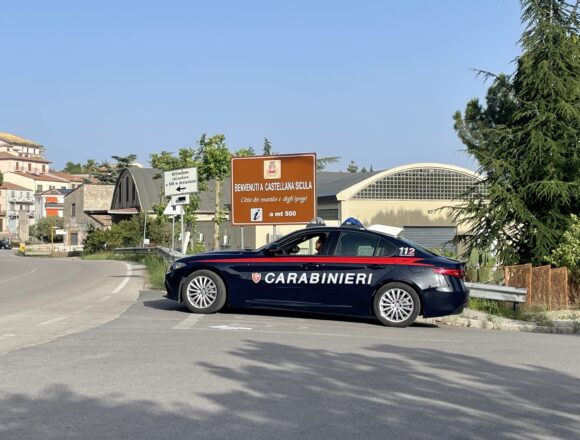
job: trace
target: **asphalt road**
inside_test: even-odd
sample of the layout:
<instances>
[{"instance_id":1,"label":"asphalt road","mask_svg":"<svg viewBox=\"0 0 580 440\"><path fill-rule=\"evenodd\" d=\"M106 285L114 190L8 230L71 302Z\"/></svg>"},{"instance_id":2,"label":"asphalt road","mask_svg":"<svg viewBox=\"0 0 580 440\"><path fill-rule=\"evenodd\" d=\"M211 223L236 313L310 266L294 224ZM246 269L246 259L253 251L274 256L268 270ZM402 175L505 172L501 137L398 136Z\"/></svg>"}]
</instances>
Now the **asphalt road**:
<instances>
[{"instance_id":1,"label":"asphalt road","mask_svg":"<svg viewBox=\"0 0 580 440\"><path fill-rule=\"evenodd\" d=\"M580 340L578 336L503 332L442 326L416 325L406 329L385 328L371 321L323 318L303 315L229 312L212 315L194 315L154 291L144 290L141 268L135 267L129 272L125 263L60 260L20 259L0 253L0 439L298 439L466 439L569 439L580 438ZM62 326L60 334L49 329L56 325Z\"/></svg>"}]
</instances>

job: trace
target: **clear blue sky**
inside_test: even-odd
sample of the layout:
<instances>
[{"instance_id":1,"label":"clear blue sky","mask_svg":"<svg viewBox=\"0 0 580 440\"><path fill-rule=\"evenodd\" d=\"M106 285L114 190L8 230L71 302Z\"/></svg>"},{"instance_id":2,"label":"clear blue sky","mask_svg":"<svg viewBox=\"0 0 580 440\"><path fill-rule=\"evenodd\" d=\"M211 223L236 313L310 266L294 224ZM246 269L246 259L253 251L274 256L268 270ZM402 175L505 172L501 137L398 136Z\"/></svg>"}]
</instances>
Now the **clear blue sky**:
<instances>
[{"instance_id":1,"label":"clear blue sky","mask_svg":"<svg viewBox=\"0 0 580 440\"><path fill-rule=\"evenodd\" d=\"M519 1L515 0L313 1L107 1L2 1L0 35L0 129L45 144L48 157L59 170L68 161L109 160L112 155L138 154L140 162L148 165L149 155L163 150L176 152L182 146L193 146L202 133L224 133L231 151L250 146L261 152L264 137L268 137L277 153L317 152L318 156L342 156L342 160L330 170L345 169L349 161L378 170L413 162L436 161L477 169L477 165L465 153L453 129L452 114L474 96L483 96L488 86L470 70L476 68L494 72L513 72L521 30Z\"/></svg>"}]
</instances>

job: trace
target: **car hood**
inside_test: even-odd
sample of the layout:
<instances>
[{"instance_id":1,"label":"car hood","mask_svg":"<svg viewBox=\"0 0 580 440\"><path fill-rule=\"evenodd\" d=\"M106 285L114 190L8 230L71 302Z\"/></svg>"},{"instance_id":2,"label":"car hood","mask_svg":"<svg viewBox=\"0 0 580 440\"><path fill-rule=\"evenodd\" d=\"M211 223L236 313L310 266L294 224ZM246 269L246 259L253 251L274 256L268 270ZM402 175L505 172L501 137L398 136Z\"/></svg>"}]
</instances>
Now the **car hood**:
<instances>
[{"instance_id":1,"label":"car hood","mask_svg":"<svg viewBox=\"0 0 580 440\"><path fill-rule=\"evenodd\" d=\"M237 258L247 256L253 256L257 255L255 251L242 250L230 250L226 251L221 250L217 251L211 251L198 254L181 258L177 261L188 262L200 260L225 259L232 258Z\"/></svg>"}]
</instances>

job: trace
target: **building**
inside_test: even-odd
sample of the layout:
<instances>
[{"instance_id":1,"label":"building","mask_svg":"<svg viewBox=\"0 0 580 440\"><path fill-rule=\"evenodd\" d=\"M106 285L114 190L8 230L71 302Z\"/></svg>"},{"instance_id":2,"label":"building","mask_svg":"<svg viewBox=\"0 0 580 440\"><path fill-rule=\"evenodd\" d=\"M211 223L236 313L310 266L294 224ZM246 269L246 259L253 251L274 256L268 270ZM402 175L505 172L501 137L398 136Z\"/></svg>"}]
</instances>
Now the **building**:
<instances>
[{"instance_id":1,"label":"building","mask_svg":"<svg viewBox=\"0 0 580 440\"><path fill-rule=\"evenodd\" d=\"M383 224L404 228L404 236L428 248L444 248L455 250L449 243L460 232L445 207L460 203L458 198L464 193L473 189L483 178L471 170L451 165L434 163L417 163L369 173L317 172L317 214L329 225L336 225L350 217L358 218L364 225ZM161 174L158 170L129 168L123 171L117 180L110 213L119 220L146 210L152 214L152 203L160 203L164 198ZM298 225L260 226L247 226L243 228L232 226L228 215L230 204L230 182L228 178L222 185L222 209L225 213L225 219L220 226L221 247L258 247L280 236L302 227ZM209 182L208 189L200 194L200 202L197 214L196 233L191 240L210 250L213 233L213 184Z\"/></svg>"},{"instance_id":2,"label":"building","mask_svg":"<svg viewBox=\"0 0 580 440\"><path fill-rule=\"evenodd\" d=\"M16 239L21 237L19 224L20 225L20 217L26 217L27 222L35 217L33 191L29 189L8 182L4 182L0 187L0 235L4 236L8 236L12 239Z\"/></svg>"},{"instance_id":3,"label":"building","mask_svg":"<svg viewBox=\"0 0 580 440\"><path fill-rule=\"evenodd\" d=\"M63 218L64 197L73 190L67 189L51 189L49 190L35 193L34 197L35 199L35 220L37 221L42 218L51 217Z\"/></svg>"},{"instance_id":4,"label":"building","mask_svg":"<svg viewBox=\"0 0 580 440\"><path fill-rule=\"evenodd\" d=\"M50 163L44 156L45 152L45 148L41 145L37 143L8 133L0 132L0 171L4 173L8 172L19 171L42 174L48 172Z\"/></svg>"},{"instance_id":5,"label":"building","mask_svg":"<svg viewBox=\"0 0 580 440\"><path fill-rule=\"evenodd\" d=\"M114 223L127 219L136 214L143 212L153 213L153 205L161 203L164 198L163 193L163 172L159 170L150 168L129 167L122 170L117 178L114 190L112 201L109 212L112 216Z\"/></svg>"},{"instance_id":6,"label":"building","mask_svg":"<svg viewBox=\"0 0 580 440\"><path fill-rule=\"evenodd\" d=\"M110 227L112 223L111 215L107 212L110 210L115 185L91 184L84 184L73 190L64 197L63 218L63 226L66 232L64 239L65 244L71 246L77 246L82 244L91 228L101 229Z\"/></svg>"},{"instance_id":7,"label":"building","mask_svg":"<svg viewBox=\"0 0 580 440\"><path fill-rule=\"evenodd\" d=\"M13 172L8 172L4 173L4 182L8 182L16 184L23 187L28 188L37 192L42 192L53 189L71 189L71 183L67 179L49 174L40 174L17 171Z\"/></svg>"}]
</instances>

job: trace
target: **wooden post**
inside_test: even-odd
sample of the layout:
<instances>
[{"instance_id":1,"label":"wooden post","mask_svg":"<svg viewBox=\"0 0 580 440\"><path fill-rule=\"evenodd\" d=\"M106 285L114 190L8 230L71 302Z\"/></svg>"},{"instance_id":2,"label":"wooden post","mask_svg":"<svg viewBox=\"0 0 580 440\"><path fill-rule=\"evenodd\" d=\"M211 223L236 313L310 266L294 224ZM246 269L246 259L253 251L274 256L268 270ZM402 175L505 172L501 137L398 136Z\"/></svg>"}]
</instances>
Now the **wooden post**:
<instances>
[{"instance_id":1,"label":"wooden post","mask_svg":"<svg viewBox=\"0 0 580 440\"><path fill-rule=\"evenodd\" d=\"M548 266L548 310L551 311L552 309L552 294L553 290L552 287L552 268Z\"/></svg>"},{"instance_id":2,"label":"wooden post","mask_svg":"<svg viewBox=\"0 0 580 440\"><path fill-rule=\"evenodd\" d=\"M532 294L533 296L532 287L532 264L528 263L530 264L526 264L526 265L529 269L527 284L527 289L528 291L526 304L529 308L530 307L532 303Z\"/></svg>"}]
</instances>

